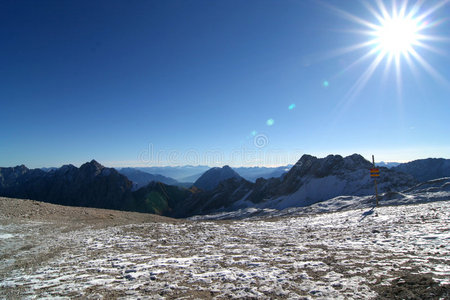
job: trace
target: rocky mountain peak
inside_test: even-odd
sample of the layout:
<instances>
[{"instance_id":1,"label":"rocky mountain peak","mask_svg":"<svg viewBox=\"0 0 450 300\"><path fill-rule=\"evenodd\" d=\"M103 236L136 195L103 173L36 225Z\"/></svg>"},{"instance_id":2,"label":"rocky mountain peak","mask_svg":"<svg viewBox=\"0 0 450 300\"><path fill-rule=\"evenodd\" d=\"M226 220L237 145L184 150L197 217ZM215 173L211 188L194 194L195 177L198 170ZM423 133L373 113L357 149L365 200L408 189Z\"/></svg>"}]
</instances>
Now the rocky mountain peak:
<instances>
[{"instance_id":1,"label":"rocky mountain peak","mask_svg":"<svg viewBox=\"0 0 450 300\"><path fill-rule=\"evenodd\" d=\"M323 177L335 174L340 173L346 170L352 171L360 169L369 169L372 164L359 154L353 154L344 158L340 155L329 155L324 158L319 158L306 154L305 153L288 173L285 178L296 177L301 177L307 175L318 177Z\"/></svg>"},{"instance_id":2,"label":"rocky mountain peak","mask_svg":"<svg viewBox=\"0 0 450 300\"><path fill-rule=\"evenodd\" d=\"M80 167L80 171L82 171L84 173L88 173L93 175L97 175L101 173L101 172L105 167L93 159L89 162L86 163L81 166Z\"/></svg>"},{"instance_id":3,"label":"rocky mountain peak","mask_svg":"<svg viewBox=\"0 0 450 300\"><path fill-rule=\"evenodd\" d=\"M306 154L304 154L290 170L286 175L285 177L287 178L291 177L302 176L306 174L314 163L318 160L318 158L314 156Z\"/></svg>"},{"instance_id":4,"label":"rocky mountain peak","mask_svg":"<svg viewBox=\"0 0 450 300\"><path fill-rule=\"evenodd\" d=\"M371 163L362 156L358 154L352 154L352 155L345 157L344 160L345 165L348 169L352 169L352 170L360 168L370 168L372 167L372 163Z\"/></svg>"},{"instance_id":5,"label":"rocky mountain peak","mask_svg":"<svg viewBox=\"0 0 450 300\"><path fill-rule=\"evenodd\" d=\"M201 189L206 190L212 190L218 186L220 182L230 178L235 178L242 179L242 177L230 167L227 165L221 168L219 167L212 168L207 171L199 178L195 181L194 186Z\"/></svg>"}]
</instances>

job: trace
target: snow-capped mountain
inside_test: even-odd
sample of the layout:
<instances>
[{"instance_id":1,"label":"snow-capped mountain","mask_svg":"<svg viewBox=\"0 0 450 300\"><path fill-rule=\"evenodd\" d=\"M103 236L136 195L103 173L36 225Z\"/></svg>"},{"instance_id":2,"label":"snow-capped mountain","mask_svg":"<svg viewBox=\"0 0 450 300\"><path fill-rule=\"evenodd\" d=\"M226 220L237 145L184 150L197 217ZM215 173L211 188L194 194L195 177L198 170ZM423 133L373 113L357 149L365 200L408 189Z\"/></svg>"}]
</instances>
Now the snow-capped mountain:
<instances>
[{"instance_id":1,"label":"snow-capped mountain","mask_svg":"<svg viewBox=\"0 0 450 300\"><path fill-rule=\"evenodd\" d=\"M308 155L303 155L300 160L296 163L286 175L276 189L276 193L271 197L267 199L257 199L253 198L243 199L235 205L249 206L248 200L256 204L260 207L268 207L281 209L289 207L301 206L305 206L341 195L353 195L358 196L374 194L374 182L370 175L369 170L373 165L359 154L354 154L344 158L339 155L330 155L324 158L318 158ZM380 192L395 191L400 191L409 187L417 183L412 176L382 167L380 170L380 176L377 180L378 184L378 188Z\"/></svg>"},{"instance_id":2,"label":"snow-capped mountain","mask_svg":"<svg viewBox=\"0 0 450 300\"><path fill-rule=\"evenodd\" d=\"M374 195L358 196L352 196L340 196L336 197L304 207L292 207L280 210L272 208L254 208L254 207L216 213L208 215L199 215L189 218L195 220L210 220L256 218L295 216L308 214L309 215L320 213L327 213L345 210L350 210L368 208L374 207L376 203ZM379 202L380 206L408 205L438 201L445 201L450 200L450 177L446 177L423 182L400 192L387 192L379 195Z\"/></svg>"},{"instance_id":3,"label":"snow-capped mountain","mask_svg":"<svg viewBox=\"0 0 450 300\"><path fill-rule=\"evenodd\" d=\"M376 165L380 167L385 167L390 168L395 167L401 164L402 163L394 162L389 162L379 161L381 162L377 162Z\"/></svg>"},{"instance_id":4,"label":"snow-capped mountain","mask_svg":"<svg viewBox=\"0 0 450 300\"><path fill-rule=\"evenodd\" d=\"M230 211L252 207L257 208L263 208L282 209L290 207L303 207L339 196L349 195L356 196L372 195L374 191L374 183L369 171L372 166L370 162L364 159L361 155L354 154L344 158L339 155L330 155L324 158L319 158L309 155L303 155L300 159L283 178L259 179L254 183L241 179L233 178L219 184L215 189L193 195L184 204L183 213L194 214L202 214L221 211ZM381 176L377 179L379 192L401 191L410 187L417 183L412 176L386 168L381 168Z\"/></svg>"}]
</instances>

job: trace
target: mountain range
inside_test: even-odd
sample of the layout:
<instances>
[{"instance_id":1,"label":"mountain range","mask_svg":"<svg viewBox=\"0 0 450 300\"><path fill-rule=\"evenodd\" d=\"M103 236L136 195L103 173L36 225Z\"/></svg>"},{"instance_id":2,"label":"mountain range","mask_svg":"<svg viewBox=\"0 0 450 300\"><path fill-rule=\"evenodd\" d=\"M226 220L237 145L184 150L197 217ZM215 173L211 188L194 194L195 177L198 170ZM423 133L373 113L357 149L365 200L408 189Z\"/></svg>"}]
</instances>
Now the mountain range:
<instances>
[{"instance_id":1,"label":"mountain range","mask_svg":"<svg viewBox=\"0 0 450 300\"><path fill-rule=\"evenodd\" d=\"M273 167L241 167L233 168L239 175L249 181L255 182L258 178L262 178L266 179L279 177L283 175L288 172L292 165L285 165L287 166Z\"/></svg>"},{"instance_id":2,"label":"mountain range","mask_svg":"<svg viewBox=\"0 0 450 300\"><path fill-rule=\"evenodd\" d=\"M330 155L324 158L319 158L309 155L303 155L300 159L288 172L273 178L259 178L254 182L245 179L228 166L209 169L200 176L193 185L188 188L172 185L172 179L164 176L136 173L134 169L123 171L129 178L112 168L105 167L94 160L84 164L78 168L72 165L66 165L60 168L45 171L38 169L29 169L22 165L10 168L0 168L0 196L31 199L65 205L105 208L153 213L176 217L181 217L242 209L253 207L262 209L269 208L283 209L290 207L302 207L343 195L361 196L372 195L374 191L373 180L368 173L372 164L356 153L350 156ZM425 178L449 174L449 160L441 159L430 159L417 161L391 168L380 167L381 177L377 180L380 193L396 193L410 188ZM136 174L147 177L150 183L140 183L130 181ZM408 174L402 172L402 168L407 170Z\"/></svg>"},{"instance_id":3,"label":"mountain range","mask_svg":"<svg viewBox=\"0 0 450 300\"><path fill-rule=\"evenodd\" d=\"M205 166L188 166L166 167L157 167L117 168L118 172L126 176L129 180L133 182L133 189L136 190L147 185L148 184L153 181L160 182L170 185L175 185L188 188L191 186L210 169ZM272 167L243 167L233 168L233 171L247 180L255 182L257 178L266 178L264 179L279 177L287 173L287 172L293 165L286 165L288 166ZM177 178L181 178L181 182L171 177L150 172L160 172L165 174L169 174L177 176ZM48 172L57 168L42 168L40 169ZM215 185L227 178L220 178L220 176ZM202 170L204 170L200 173L195 173L191 175L185 175ZM198 182L197 185L199 187Z\"/></svg>"},{"instance_id":4,"label":"mountain range","mask_svg":"<svg viewBox=\"0 0 450 300\"><path fill-rule=\"evenodd\" d=\"M203 173L209 169L209 167L201 165L196 166L188 165L183 166L172 166L150 167L140 167L134 168L147 173L154 174L158 174L163 176L172 178L180 182L190 182L192 183L200 177Z\"/></svg>"},{"instance_id":5,"label":"mountain range","mask_svg":"<svg viewBox=\"0 0 450 300\"><path fill-rule=\"evenodd\" d=\"M345 158L339 155L330 155L324 158L318 158L308 155L303 155L299 161L282 177L266 179L260 178L253 183L241 178L233 177L221 182L215 189L194 194L182 204L182 209L176 212L176 216L185 217L190 215L205 214L221 211L229 211L251 207L260 208L270 208L283 209L289 207L303 207L341 195L370 195L374 193L374 183L368 171L373 165L358 154L354 154ZM382 167L381 171L382 175L378 180L378 187L380 192L401 191L414 185L418 182L411 176L397 171Z\"/></svg>"},{"instance_id":6,"label":"mountain range","mask_svg":"<svg viewBox=\"0 0 450 300\"><path fill-rule=\"evenodd\" d=\"M151 182L161 182L168 185L179 185L180 183L175 179L158 174L152 174L139 170L135 168L122 168L117 171L121 174L126 176L129 180L133 182L133 189L136 190L143 187L147 185Z\"/></svg>"}]
</instances>

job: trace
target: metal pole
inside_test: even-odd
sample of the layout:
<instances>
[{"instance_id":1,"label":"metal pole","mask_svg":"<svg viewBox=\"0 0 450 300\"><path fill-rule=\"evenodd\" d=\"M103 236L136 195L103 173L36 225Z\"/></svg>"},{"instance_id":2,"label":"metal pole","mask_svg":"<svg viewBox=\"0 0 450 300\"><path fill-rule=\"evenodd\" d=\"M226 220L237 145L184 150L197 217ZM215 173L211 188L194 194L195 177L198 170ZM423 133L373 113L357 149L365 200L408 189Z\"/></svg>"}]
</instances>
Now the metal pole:
<instances>
[{"instance_id":1,"label":"metal pole","mask_svg":"<svg viewBox=\"0 0 450 300\"><path fill-rule=\"evenodd\" d=\"M379 206L378 197L377 184L376 177L374 177L375 192L376 198L376 207L378 207ZM375 168L374 155L372 155L373 168Z\"/></svg>"}]
</instances>

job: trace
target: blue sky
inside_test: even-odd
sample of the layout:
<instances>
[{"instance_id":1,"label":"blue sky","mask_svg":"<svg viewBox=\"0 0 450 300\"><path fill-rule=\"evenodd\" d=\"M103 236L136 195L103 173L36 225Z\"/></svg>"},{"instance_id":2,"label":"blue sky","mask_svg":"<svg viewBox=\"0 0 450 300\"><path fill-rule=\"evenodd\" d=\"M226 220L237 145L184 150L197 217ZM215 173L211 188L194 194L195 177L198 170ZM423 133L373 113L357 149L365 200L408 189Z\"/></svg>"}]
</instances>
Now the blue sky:
<instances>
[{"instance_id":1,"label":"blue sky","mask_svg":"<svg viewBox=\"0 0 450 300\"><path fill-rule=\"evenodd\" d=\"M13 166L22 163L30 167L57 166L68 163L77 165L94 158L107 166L133 166L201 164L214 165L280 165L296 162L304 152L318 156L359 153L368 158L373 153L378 161L402 161L430 157L450 157L450 88L448 82L450 78L450 4L448 0L422 20L430 25L423 30L423 34L442 37L422 42L436 51L421 47L413 48L433 70L413 59L411 66L400 56L400 86L395 67L383 59L364 85L355 85L375 58L376 54L350 68L353 63L373 49L374 45L347 52L338 50L370 40L369 35L358 32L366 28L346 17L346 12L373 23L378 21L361 1L197 1L0 1L0 166ZM417 15L442 2L429 0L420 8Z\"/></svg>"}]
</instances>

